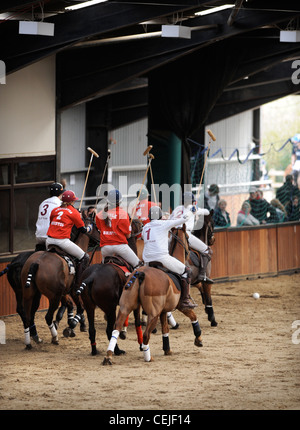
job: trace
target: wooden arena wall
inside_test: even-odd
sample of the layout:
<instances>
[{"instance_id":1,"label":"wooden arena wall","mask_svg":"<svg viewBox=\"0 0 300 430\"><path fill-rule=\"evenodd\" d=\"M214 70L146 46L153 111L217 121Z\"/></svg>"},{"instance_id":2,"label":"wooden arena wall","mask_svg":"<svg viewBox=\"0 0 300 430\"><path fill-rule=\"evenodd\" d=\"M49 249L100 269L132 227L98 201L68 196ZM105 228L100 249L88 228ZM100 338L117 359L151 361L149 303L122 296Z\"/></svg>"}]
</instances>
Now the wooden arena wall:
<instances>
[{"instance_id":1,"label":"wooden arena wall","mask_svg":"<svg viewBox=\"0 0 300 430\"><path fill-rule=\"evenodd\" d=\"M300 270L300 222L295 223L288 223L277 225L270 225L255 227L243 228L217 229L215 232L216 241L212 248L213 250L212 270L211 277L216 281L226 281L276 275L280 274L296 272ZM14 293L7 280L7 276L0 277L0 316L10 315L16 313L16 302ZM48 301L46 297L42 296L39 310L48 308ZM93 263L99 263L101 260L101 252L96 252L93 259ZM0 272L7 266L8 262L0 262Z\"/></svg>"}]
</instances>

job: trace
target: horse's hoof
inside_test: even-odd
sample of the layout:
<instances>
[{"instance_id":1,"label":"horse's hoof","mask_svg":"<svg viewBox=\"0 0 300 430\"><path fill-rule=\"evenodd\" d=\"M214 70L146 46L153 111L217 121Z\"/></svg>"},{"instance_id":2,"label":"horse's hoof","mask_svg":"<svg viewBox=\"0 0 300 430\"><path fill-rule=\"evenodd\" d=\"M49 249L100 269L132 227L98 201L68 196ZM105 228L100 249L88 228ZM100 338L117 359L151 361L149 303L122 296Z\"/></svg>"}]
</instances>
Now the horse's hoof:
<instances>
[{"instance_id":1,"label":"horse's hoof","mask_svg":"<svg viewBox=\"0 0 300 430\"><path fill-rule=\"evenodd\" d=\"M203 345L202 340L201 340L197 338L196 338L194 343L195 345L195 346L199 347L203 347Z\"/></svg>"},{"instance_id":2,"label":"horse's hoof","mask_svg":"<svg viewBox=\"0 0 300 430\"><path fill-rule=\"evenodd\" d=\"M92 350L91 355L94 356L98 355L99 353L97 349L96 348L92 348Z\"/></svg>"},{"instance_id":3,"label":"horse's hoof","mask_svg":"<svg viewBox=\"0 0 300 430\"><path fill-rule=\"evenodd\" d=\"M72 331L70 327L66 327L63 331L63 336L67 338L71 336L71 333Z\"/></svg>"},{"instance_id":4,"label":"horse's hoof","mask_svg":"<svg viewBox=\"0 0 300 430\"><path fill-rule=\"evenodd\" d=\"M105 357L102 364L105 365L112 365L112 361L111 361L110 357Z\"/></svg>"},{"instance_id":5,"label":"horse's hoof","mask_svg":"<svg viewBox=\"0 0 300 430\"><path fill-rule=\"evenodd\" d=\"M41 338L40 339L38 335L34 335L36 336L32 336L33 341L38 344L43 343L43 340Z\"/></svg>"},{"instance_id":6,"label":"horse's hoof","mask_svg":"<svg viewBox=\"0 0 300 430\"><path fill-rule=\"evenodd\" d=\"M80 331L83 332L87 332L87 328L85 324L80 326Z\"/></svg>"},{"instance_id":7,"label":"horse's hoof","mask_svg":"<svg viewBox=\"0 0 300 430\"><path fill-rule=\"evenodd\" d=\"M32 345L31 344L27 344L29 345L26 345L25 350L31 350L32 349Z\"/></svg>"},{"instance_id":8,"label":"horse's hoof","mask_svg":"<svg viewBox=\"0 0 300 430\"><path fill-rule=\"evenodd\" d=\"M75 331L72 329L71 330L70 337L75 337L76 335Z\"/></svg>"},{"instance_id":9,"label":"horse's hoof","mask_svg":"<svg viewBox=\"0 0 300 430\"><path fill-rule=\"evenodd\" d=\"M177 330L179 328L179 324L177 322L176 325L173 327L170 328L173 330Z\"/></svg>"},{"instance_id":10,"label":"horse's hoof","mask_svg":"<svg viewBox=\"0 0 300 430\"><path fill-rule=\"evenodd\" d=\"M126 338L126 331L121 331L119 335L119 337L123 340L127 339Z\"/></svg>"},{"instance_id":11,"label":"horse's hoof","mask_svg":"<svg viewBox=\"0 0 300 430\"><path fill-rule=\"evenodd\" d=\"M52 339L51 343L55 345L59 345L59 342L57 336L53 338Z\"/></svg>"},{"instance_id":12,"label":"horse's hoof","mask_svg":"<svg viewBox=\"0 0 300 430\"><path fill-rule=\"evenodd\" d=\"M211 321L211 326L214 327L218 326L218 323L214 320L215 321Z\"/></svg>"},{"instance_id":13,"label":"horse's hoof","mask_svg":"<svg viewBox=\"0 0 300 430\"><path fill-rule=\"evenodd\" d=\"M142 351L143 351L143 348L141 343L139 346L139 350Z\"/></svg>"},{"instance_id":14,"label":"horse's hoof","mask_svg":"<svg viewBox=\"0 0 300 430\"><path fill-rule=\"evenodd\" d=\"M172 351L170 350L166 351L164 351L164 355L167 356L168 356L172 355Z\"/></svg>"},{"instance_id":15,"label":"horse's hoof","mask_svg":"<svg viewBox=\"0 0 300 430\"><path fill-rule=\"evenodd\" d=\"M156 334L157 332L157 328L155 328L152 330L152 334Z\"/></svg>"}]
</instances>

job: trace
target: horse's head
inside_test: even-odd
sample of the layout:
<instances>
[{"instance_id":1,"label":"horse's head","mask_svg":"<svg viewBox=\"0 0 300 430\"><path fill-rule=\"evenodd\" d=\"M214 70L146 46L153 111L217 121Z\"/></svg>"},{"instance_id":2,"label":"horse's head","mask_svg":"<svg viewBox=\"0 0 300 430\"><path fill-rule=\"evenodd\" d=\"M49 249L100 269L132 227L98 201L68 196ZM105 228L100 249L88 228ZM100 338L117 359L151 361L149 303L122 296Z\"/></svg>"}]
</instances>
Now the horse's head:
<instances>
[{"instance_id":1,"label":"horse's head","mask_svg":"<svg viewBox=\"0 0 300 430\"><path fill-rule=\"evenodd\" d=\"M214 232L214 222L213 217L214 211L215 210L211 209L209 214L203 216L203 224L201 228L199 229L194 230L193 233L196 237L200 239L209 246L213 245L215 241Z\"/></svg>"},{"instance_id":2,"label":"horse's head","mask_svg":"<svg viewBox=\"0 0 300 430\"><path fill-rule=\"evenodd\" d=\"M132 219L131 224L132 230L131 237L135 237L135 238L141 233L143 228L143 224L141 220L137 218L133 218L135 219Z\"/></svg>"}]
</instances>

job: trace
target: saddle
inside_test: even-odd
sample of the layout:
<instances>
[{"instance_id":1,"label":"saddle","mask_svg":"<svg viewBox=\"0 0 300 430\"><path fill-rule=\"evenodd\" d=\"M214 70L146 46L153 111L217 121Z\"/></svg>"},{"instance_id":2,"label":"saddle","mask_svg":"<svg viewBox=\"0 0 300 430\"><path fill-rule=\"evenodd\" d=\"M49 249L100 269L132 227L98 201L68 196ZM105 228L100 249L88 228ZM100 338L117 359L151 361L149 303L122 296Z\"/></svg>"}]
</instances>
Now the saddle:
<instances>
[{"instance_id":1,"label":"saddle","mask_svg":"<svg viewBox=\"0 0 300 430\"><path fill-rule=\"evenodd\" d=\"M180 275L165 268L162 264L162 263L155 261L149 263L149 267L157 268L158 269L163 271L164 272L171 278L175 285L178 291L181 291L181 285L182 279Z\"/></svg>"},{"instance_id":2,"label":"saddle","mask_svg":"<svg viewBox=\"0 0 300 430\"><path fill-rule=\"evenodd\" d=\"M125 276L129 276L133 271L133 266L130 265L126 260L119 256L114 256L116 255L112 256L106 256L104 260L104 264L111 264L115 265L123 270Z\"/></svg>"},{"instance_id":3,"label":"saddle","mask_svg":"<svg viewBox=\"0 0 300 430\"><path fill-rule=\"evenodd\" d=\"M71 275L75 275L76 271L75 269L79 260L71 256L64 251L62 249L55 245L50 245L47 252L50 252L58 254L61 257L65 260L68 266L70 276Z\"/></svg>"}]
</instances>

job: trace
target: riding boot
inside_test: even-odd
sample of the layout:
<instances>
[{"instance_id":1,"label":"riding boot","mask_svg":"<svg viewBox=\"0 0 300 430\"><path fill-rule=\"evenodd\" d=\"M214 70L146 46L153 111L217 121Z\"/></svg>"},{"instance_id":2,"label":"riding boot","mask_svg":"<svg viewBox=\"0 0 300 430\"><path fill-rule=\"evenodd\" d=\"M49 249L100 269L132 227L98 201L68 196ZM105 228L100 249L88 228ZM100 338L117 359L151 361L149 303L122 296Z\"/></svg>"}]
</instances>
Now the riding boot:
<instances>
[{"instance_id":1,"label":"riding boot","mask_svg":"<svg viewBox=\"0 0 300 430\"><path fill-rule=\"evenodd\" d=\"M181 295L179 303L177 307L180 311L187 308L192 309L198 306L197 304L192 302L192 299L189 293L190 289L191 272L190 268L186 267L186 269L184 273L181 277Z\"/></svg>"},{"instance_id":2,"label":"riding boot","mask_svg":"<svg viewBox=\"0 0 300 430\"><path fill-rule=\"evenodd\" d=\"M89 256L86 252L85 254L78 263L76 269L75 282L75 286L79 286L79 282L82 274L84 270L88 267L89 263Z\"/></svg>"},{"instance_id":3,"label":"riding boot","mask_svg":"<svg viewBox=\"0 0 300 430\"><path fill-rule=\"evenodd\" d=\"M207 283L214 283L214 281L206 276L206 269L208 264L211 260L211 257L210 252L206 252L208 253L201 253L201 260L202 262L200 270L199 269L198 281L203 281Z\"/></svg>"}]
</instances>

